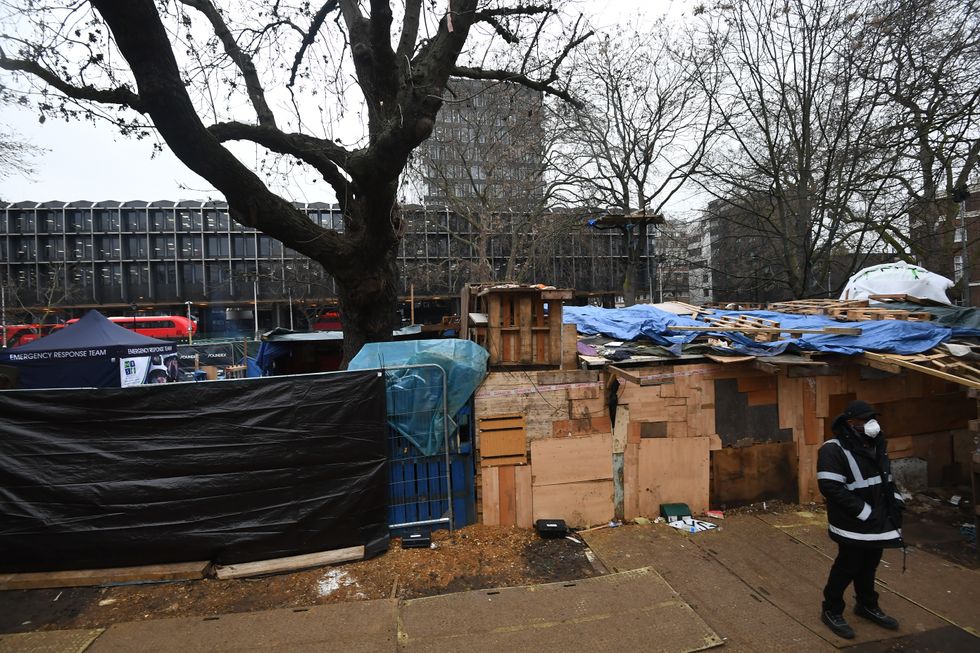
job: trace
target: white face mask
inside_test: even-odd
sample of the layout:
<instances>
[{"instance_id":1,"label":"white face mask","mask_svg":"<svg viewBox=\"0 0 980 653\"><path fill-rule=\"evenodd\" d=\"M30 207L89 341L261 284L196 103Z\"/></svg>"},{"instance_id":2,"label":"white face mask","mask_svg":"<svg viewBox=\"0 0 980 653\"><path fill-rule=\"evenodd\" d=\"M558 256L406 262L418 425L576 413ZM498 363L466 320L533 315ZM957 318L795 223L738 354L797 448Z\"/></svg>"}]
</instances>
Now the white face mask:
<instances>
[{"instance_id":1,"label":"white face mask","mask_svg":"<svg viewBox=\"0 0 980 653\"><path fill-rule=\"evenodd\" d=\"M864 434L870 438L874 438L880 434L881 430L879 423L875 419L871 419L865 423L864 428Z\"/></svg>"}]
</instances>

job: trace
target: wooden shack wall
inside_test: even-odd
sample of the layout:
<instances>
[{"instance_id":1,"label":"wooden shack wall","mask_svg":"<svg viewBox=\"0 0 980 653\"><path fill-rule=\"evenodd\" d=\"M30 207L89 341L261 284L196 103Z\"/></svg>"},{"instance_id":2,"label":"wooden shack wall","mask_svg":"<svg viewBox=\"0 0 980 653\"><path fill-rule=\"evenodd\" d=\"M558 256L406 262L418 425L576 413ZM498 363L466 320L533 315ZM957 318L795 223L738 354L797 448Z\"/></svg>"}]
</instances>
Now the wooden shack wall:
<instances>
[{"instance_id":1,"label":"wooden shack wall","mask_svg":"<svg viewBox=\"0 0 980 653\"><path fill-rule=\"evenodd\" d=\"M815 476L817 450L830 433L830 425L850 399L861 398L878 407L892 457L919 456L929 461L930 484L944 481L955 458L957 433L966 434L969 420L976 417L977 404L962 388L937 378L906 371L893 375L852 363L826 368L783 368L775 375L748 363L711 363L629 368L628 377L643 384L620 377L614 416L609 411L611 373L594 371L512 371L491 373L476 394L476 417L522 413L526 418L528 466L480 467L478 487L484 523L530 527L537 518L563 518L577 528L602 523L613 518L655 517L662 502L686 502L695 512L771 498L802 502L821 501Z\"/></svg>"}]
</instances>

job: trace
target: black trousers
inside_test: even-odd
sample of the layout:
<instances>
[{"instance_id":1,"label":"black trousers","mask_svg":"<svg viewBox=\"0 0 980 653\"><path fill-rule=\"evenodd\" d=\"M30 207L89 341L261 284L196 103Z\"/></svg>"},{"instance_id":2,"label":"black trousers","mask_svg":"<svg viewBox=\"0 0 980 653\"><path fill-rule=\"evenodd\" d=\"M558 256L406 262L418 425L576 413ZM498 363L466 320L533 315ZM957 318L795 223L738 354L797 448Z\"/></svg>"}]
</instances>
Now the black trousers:
<instances>
[{"instance_id":1,"label":"black trousers","mask_svg":"<svg viewBox=\"0 0 980 653\"><path fill-rule=\"evenodd\" d=\"M832 566L824 592L823 610L836 614L842 614L845 606L844 593L848 585L853 582L858 603L868 607L877 607L878 595L874 589L876 571L881 559L883 550L879 548L868 548L852 546L839 543L838 554Z\"/></svg>"}]
</instances>

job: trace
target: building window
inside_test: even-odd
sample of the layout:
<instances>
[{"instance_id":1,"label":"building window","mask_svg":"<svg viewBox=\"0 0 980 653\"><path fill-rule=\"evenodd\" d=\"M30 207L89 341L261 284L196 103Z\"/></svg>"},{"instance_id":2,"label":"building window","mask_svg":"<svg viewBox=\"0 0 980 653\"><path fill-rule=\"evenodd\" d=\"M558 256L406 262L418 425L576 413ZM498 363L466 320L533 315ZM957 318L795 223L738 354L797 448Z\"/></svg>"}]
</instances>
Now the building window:
<instances>
[{"instance_id":1,"label":"building window","mask_svg":"<svg viewBox=\"0 0 980 653\"><path fill-rule=\"evenodd\" d=\"M963 274L963 260L962 255L955 255L953 263L954 269L954 281L958 281L962 278Z\"/></svg>"},{"instance_id":2,"label":"building window","mask_svg":"<svg viewBox=\"0 0 980 653\"><path fill-rule=\"evenodd\" d=\"M964 227L956 227L954 237L954 242L961 243L965 240L965 231Z\"/></svg>"}]
</instances>

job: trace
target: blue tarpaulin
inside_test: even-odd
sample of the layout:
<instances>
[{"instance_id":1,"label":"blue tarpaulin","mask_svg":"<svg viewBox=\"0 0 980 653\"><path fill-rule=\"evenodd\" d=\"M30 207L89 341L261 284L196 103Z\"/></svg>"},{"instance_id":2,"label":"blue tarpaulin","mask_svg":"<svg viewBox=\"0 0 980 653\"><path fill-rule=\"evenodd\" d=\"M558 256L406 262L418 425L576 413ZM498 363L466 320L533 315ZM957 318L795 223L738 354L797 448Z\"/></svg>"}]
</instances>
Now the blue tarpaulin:
<instances>
[{"instance_id":1,"label":"blue tarpaulin","mask_svg":"<svg viewBox=\"0 0 980 653\"><path fill-rule=\"evenodd\" d=\"M456 425L452 419L464 406L486 375L488 352L472 341L455 339L437 339L365 344L348 366L348 370L382 369L437 364L446 374L448 427L451 435L455 431ZM446 424L442 419L443 392L441 379L410 369L393 369L386 373L389 423L420 450L424 456L438 453L443 443ZM403 396L411 396L415 405L412 411L406 413L391 403L399 396Z\"/></svg>"},{"instance_id":2,"label":"blue tarpaulin","mask_svg":"<svg viewBox=\"0 0 980 653\"><path fill-rule=\"evenodd\" d=\"M628 308L606 309L588 306L563 308L563 322L576 325L579 333L587 335L603 335L625 341L631 341L646 338L679 356L681 346L704 334L722 336L731 341L731 347L719 350L755 356L779 355L791 347L801 350L854 355L867 351L897 354L912 354L924 352L951 338L954 332L951 328L934 323L891 320L852 322L843 323L824 316L787 314L769 311L729 311L713 309L713 317L746 315L777 321L782 329L816 329L844 326L861 329L861 335L804 334L796 338L771 342L756 342L744 333L718 331L712 332L671 331L670 326L710 326L705 322L663 311L649 305L637 305ZM955 335L980 335L980 329L968 333L961 329Z\"/></svg>"}]
</instances>

